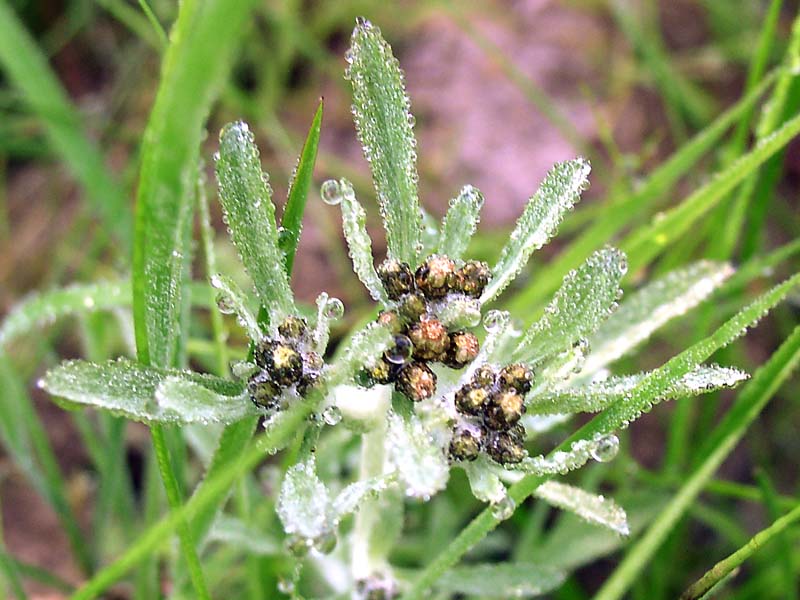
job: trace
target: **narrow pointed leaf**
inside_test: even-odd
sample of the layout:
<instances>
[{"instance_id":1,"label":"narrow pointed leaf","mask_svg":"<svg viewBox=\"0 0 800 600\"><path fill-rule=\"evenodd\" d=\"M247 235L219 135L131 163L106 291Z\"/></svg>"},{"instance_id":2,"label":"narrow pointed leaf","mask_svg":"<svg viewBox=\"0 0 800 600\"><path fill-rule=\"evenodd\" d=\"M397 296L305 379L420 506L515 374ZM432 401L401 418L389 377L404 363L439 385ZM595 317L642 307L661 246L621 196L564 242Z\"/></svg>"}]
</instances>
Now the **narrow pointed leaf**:
<instances>
[{"instance_id":1,"label":"narrow pointed leaf","mask_svg":"<svg viewBox=\"0 0 800 600\"><path fill-rule=\"evenodd\" d=\"M683 314L700 303L733 274L734 270L729 264L706 261L701 261L671 272L650 283L624 301L616 312L607 319L590 338L591 351L584 366L583 373L591 374L630 352L671 319Z\"/></svg>"},{"instance_id":2,"label":"narrow pointed leaf","mask_svg":"<svg viewBox=\"0 0 800 600\"><path fill-rule=\"evenodd\" d=\"M323 111L323 102L321 99L308 133L289 187L289 192L281 223L281 229L279 237L279 247L283 251L285 259L285 269L287 273L292 274L294 260L302 229L302 221L310 188L312 183L320 136Z\"/></svg>"},{"instance_id":3,"label":"narrow pointed leaf","mask_svg":"<svg viewBox=\"0 0 800 600\"><path fill-rule=\"evenodd\" d=\"M407 416L402 416L390 410L388 417L387 452L389 459L394 466L408 496L423 498L431 497L446 486L449 473L449 466L442 450L434 441L431 435L425 428L421 420L413 413Z\"/></svg>"},{"instance_id":4,"label":"narrow pointed leaf","mask_svg":"<svg viewBox=\"0 0 800 600\"><path fill-rule=\"evenodd\" d=\"M529 411L536 414L555 414L585 412L599 412L616 403L624 400L648 374L647 373L621 377L612 377L602 382L558 390L551 390L533 398L528 405ZM711 365L713 366L700 366L671 384L667 390L660 395L659 400L672 399L698 395L725 388L734 387L748 378L747 374L737 369Z\"/></svg>"},{"instance_id":5,"label":"narrow pointed leaf","mask_svg":"<svg viewBox=\"0 0 800 600\"><path fill-rule=\"evenodd\" d=\"M330 516L330 497L327 488L317 475L315 458L311 456L306 460L298 463L289 468L284 478L278 500L277 511L286 532L290 534L296 534L307 539L314 539L329 530L331 525Z\"/></svg>"},{"instance_id":6,"label":"narrow pointed leaf","mask_svg":"<svg viewBox=\"0 0 800 600\"><path fill-rule=\"evenodd\" d=\"M332 503L332 516L337 522L345 516L354 512L364 500L381 492L387 488L390 478L386 476L381 476L377 477L356 481L348 485L337 494Z\"/></svg>"},{"instance_id":7,"label":"narrow pointed leaf","mask_svg":"<svg viewBox=\"0 0 800 600\"><path fill-rule=\"evenodd\" d=\"M598 449L606 443L606 436L597 434L589 438L577 439L567 444L563 444L548 455L539 455L525 458L519 463L507 466L507 468L522 471L537 476L564 474L584 466L588 461L594 457Z\"/></svg>"},{"instance_id":8,"label":"narrow pointed leaf","mask_svg":"<svg viewBox=\"0 0 800 600\"><path fill-rule=\"evenodd\" d=\"M269 313L271 321L277 323L285 316L296 313L288 278L284 269L284 257L278 245L278 235L271 189L262 170L259 154L249 127L243 121L228 124L221 132L219 154L216 164L216 169L220 192L220 199L232 237L244 265L252 278L260 300Z\"/></svg>"},{"instance_id":9,"label":"narrow pointed leaf","mask_svg":"<svg viewBox=\"0 0 800 600\"><path fill-rule=\"evenodd\" d=\"M592 494L576 487L552 480L544 483L536 489L535 495L555 507L574 513L584 520L610 529L623 536L629 535L630 531L625 511L614 501L603 496Z\"/></svg>"},{"instance_id":10,"label":"narrow pointed leaf","mask_svg":"<svg viewBox=\"0 0 800 600\"><path fill-rule=\"evenodd\" d=\"M349 64L345 76L351 82L353 90L353 112L356 129L371 170L386 228L389 254L395 258L413 265L417 265L422 221L417 192L416 141L413 132L409 98L406 93L402 73L389 45L383 38L379 29L364 19L358 19L351 38L351 46L347 54Z\"/></svg>"},{"instance_id":11,"label":"narrow pointed leaf","mask_svg":"<svg viewBox=\"0 0 800 600\"><path fill-rule=\"evenodd\" d=\"M75 314L83 314L97 310L105 310L128 306L131 302L131 289L129 281L121 281L71 285L66 287L42 293L35 293L25 298L10 311L0 326L0 350L6 346L16 338L31 332L35 328L47 325L62 317Z\"/></svg>"},{"instance_id":12,"label":"narrow pointed leaf","mask_svg":"<svg viewBox=\"0 0 800 600\"><path fill-rule=\"evenodd\" d=\"M563 572L550 568L528 563L489 563L485 564L468 565L452 568L443 575L436 585L438 591L447 593L488 598L524 598L542 595L558 588L564 581L566 577Z\"/></svg>"},{"instance_id":13,"label":"narrow pointed leaf","mask_svg":"<svg viewBox=\"0 0 800 600\"><path fill-rule=\"evenodd\" d=\"M99 408L139 421L150 423L231 423L258 413L239 384L207 375L145 366L128 360L118 360L98 364L82 361L68 361L49 371L40 382L40 386L51 394L73 403Z\"/></svg>"},{"instance_id":14,"label":"narrow pointed leaf","mask_svg":"<svg viewBox=\"0 0 800 600\"><path fill-rule=\"evenodd\" d=\"M581 192L588 186L589 164L585 159L580 158L569 161L558 163L549 171L537 192L530 199L498 261L492 270L492 279L480 299L485 303L495 298L508 286L524 267L533 252L545 245L554 234L564 215L568 211L579 201Z\"/></svg>"},{"instance_id":15,"label":"narrow pointed leaf","mask_svg":"<svg viewBox=\"0 0 800 600\"><path fill-rule=\"evenodd\" d=\"M475 187L468 185L463 187L458 196L451 200L443 222L439 245L438 253L449 257L455 260L460 259L466 250L472 237L476 231L484 201L483 194Z\"/></svg>"},{"instance_id":16,"label":"narrow pointed leaf","mask_svg":"<svg viewBox=\"0 0 800 600\"><path fill-rule=\"evenodd\" d=\"M355 272L368 291L373 300L386 306L388 300L385 290L375 270L372 249L372 242L366 228L366 213L363 207L356 198L352 185L349 181L342 179L339 183L342 194L341 206L343 229L353 267Z\"/></svg>"},{"instance_id":17,"label":"narrow pointed leaf","mask_svg":"<svg viewBox=\"0 0 800 600\"><path fill-rule=\"evenodd\" d=\"M535 362L554 354L568 349L580 340L592 334L615 310L617 301L621 295L620 281L627 269L627 261L625 255L617 249L605 248L596 252L580 267L566 276L562 286L546 309L542 318L525 333L515 354L517 359L529 362Z\"/></svg>"},{"instance_id":18,"label":"narrow pointed leaf","mask_svg":"<svg viewBox=\"0 0 800 600\"><path fill-rule=\"evenodd\" d=\"M256 341L260 340L263 334L256 318L247 306L246 298L243 291L239 287L231 278L221 274L213 274L210 279L211 286L219 291L218 305L220 301L226 304L237 315L237 320L244 328L251 340Z\"/></svg>"}]
</instances>

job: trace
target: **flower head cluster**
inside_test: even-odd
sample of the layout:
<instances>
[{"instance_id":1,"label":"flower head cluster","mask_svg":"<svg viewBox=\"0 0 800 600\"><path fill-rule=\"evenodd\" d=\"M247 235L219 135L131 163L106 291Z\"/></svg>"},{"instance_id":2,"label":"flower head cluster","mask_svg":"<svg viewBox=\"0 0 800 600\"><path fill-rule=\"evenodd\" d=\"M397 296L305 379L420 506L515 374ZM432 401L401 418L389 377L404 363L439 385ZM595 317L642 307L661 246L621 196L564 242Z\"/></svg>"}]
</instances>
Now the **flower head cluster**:
<instances>
[{"instance_id":1,"label":"flower head cluster","mask_svg":"<svg viewBox=\"0 0 800 600\"><path fill-rule=\"evenodd\" d=\"M276 337L263 337L257 344L254 351L254 357L259 370L252 374L248 382L248 389L251 399L257 406L271 410L279 409L284 392L293 390L302 395L317 382L324 364L320 355L311 348L312 343L311 336L306 320L296 316L287 316L278 327Z\"/></svg>"},{"instance_id":2,"label":"flower head cluster","mask_svg":"<svg viewBox=\"0 0 800 600\"><path fill-rule=\"evenodd\" d=\"M468 261L459 266L451 258L441 255L431 255L413 272L409 264L388 258L377 268L377 274L389 299L394 304L379 315L378 322L387 327L394 335L394 345L369 369L367 374L372 383L394 383L397 390L416 402L432 397L436 392L437 377L428 363L441 363L453 369L461 369L474 360L480 348L478 338L472 333L459 328L448 328L436 315L437 303L444 301L452 293L478 298L490 279L489 265L476 261Z\"/></svg>"},{"instance_id":3,"label":"flower head cluster","mask_svg":"<svg viewBox=\"0 0 800 600\"><path fill-rule=\"evenodd\" d=\"M524 397L531 390L532 370L521 364L513 364L502 368L498 373L490 365L483 365L476 370L470 382L459 388L455 395L455 406L458 416L449 447L450 457L455 460L475 460L482 451L496 462L502 464L520 463L526 453L524 448L525 430L520 420L525 411Z\"/></svg>"}]
</instances>

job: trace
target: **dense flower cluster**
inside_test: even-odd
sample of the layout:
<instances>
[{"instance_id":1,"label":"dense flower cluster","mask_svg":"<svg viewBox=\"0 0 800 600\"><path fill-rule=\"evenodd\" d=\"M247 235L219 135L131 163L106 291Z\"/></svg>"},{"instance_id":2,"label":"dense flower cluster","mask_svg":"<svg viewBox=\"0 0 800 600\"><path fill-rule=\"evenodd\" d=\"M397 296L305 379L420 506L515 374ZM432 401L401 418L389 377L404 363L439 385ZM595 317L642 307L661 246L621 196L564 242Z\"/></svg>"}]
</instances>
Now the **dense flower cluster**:
<instances>
[{"instance_id":1,"label":"dense flower cluster","mask_svg":"<svg viewBox=\"0 0 800 600\"><path fill-rule=\"evenodd\" d=\"M254 351L254 357L259 370L251 376L248 382L248 389L251 399L257 406L272 410L278 409L285 391L293 389L301 396L317 382L324 362L319 354L311 349L311 335L306 320L295 316L288 316L279 324L276 337L265 337L258 342Z\"/></svg>"},{"instance_id":2,"label":"dense flower cluster","mask_svg":"<svg viewBox=\"0 0 800 600\"><path fill-rule=\"evenodd\" d=\"M450 455L454 460L475 460L482 451L499 464L519 463L524 457L525 430L520 420L525 411L524 396L531 390L532 371L521 363L504 366L498 373L490 365L483 365L476 370L470 382L460 388L455 395L455 407L459 414L459 420L454 429L449 449Z\"/></svg>"},{"instance_id":3,"label":"dense flower cluster","mask_svg":"<svg viewBox=\"0 0 800 600\"><path fill-rule=\"evenodd\" d=\"M484 262L468 261L459 266L449 256L431 255L413 272L408 264L389 258L377 268L378 275L393 306L380 314L377 320L394 334L394 346L381 357L367 372L370 384L385 384L394 383L396 390L416 402L432 397L436 389L437 378L428 363L441 363L453 369L461 369L474 360L480 347L477 337L472 333L459 329L451 330L435 316L434 303L444 300L450 294L459 294L473 298L479 298L490 278L490 270Z\"/></svg>"}]
</instances>

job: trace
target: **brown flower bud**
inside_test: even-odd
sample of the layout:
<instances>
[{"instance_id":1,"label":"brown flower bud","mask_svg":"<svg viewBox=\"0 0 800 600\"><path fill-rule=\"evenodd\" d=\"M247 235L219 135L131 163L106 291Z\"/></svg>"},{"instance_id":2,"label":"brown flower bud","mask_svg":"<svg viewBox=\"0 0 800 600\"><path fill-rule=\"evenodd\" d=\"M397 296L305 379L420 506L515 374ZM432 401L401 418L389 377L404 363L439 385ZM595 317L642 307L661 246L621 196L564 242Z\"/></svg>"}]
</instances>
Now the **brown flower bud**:
<instances>
[{"instance_id":1,"label":"brown flower bud","mask_svg":"<svg viewBox=\"0 0 800 600\"><path fill-rule=\"evenodd\" d=\"M300 317L294 316L287 316L278 327L278 333L287 340L298 341L307 337L308 333L308 325L306 320Z\"/></svg>"},{"instance_id":2,"label":"brown flower bud","mask_svg":"<svg viewBox=\"0 0 800 600\"><path fill-rule=\"evenodd\" d=\"M491 366L484 364L476 369L472 378L472 383L479 386L490 388L495 385L496 377L494 370Z\"/></svg>"},{"instance_id":3,"label":"brown flower bud","mask_svg":"<svg viewBox=\"0 0 800 600\"><path fill-rule=\"evenodd\" d=\"M402 295L411 291L414 289L414 277L409 265L394 259L387 259L377 267L377 273L390 299L395 300L399 299Z\"/></svg>"},{"instance_id":4,"label":"brown flower bud","mask_svg":"<svg viewBox=\"0 0 800 600\"><path fill-rule=\"evenodd\" d=\"M449 455L453 460L472 461L477 458L482 447L486 434L484 427L468 425L469 426L459 426L454 430L449 447Z\"/></svg>"},{"instance_id":5,"label":"brown flower bud","mask_svg":"<svg viewBox=\"0 0 800 600\"><path fill-rule=\"evenodd\" d=\"M455 369L460 369L474 360L478 353L480 346L478 338L473 334L469 332L456 332L450 334L450 345L444 362L448 366Z\"/></svg>"},{"instance_id":6,"label":"brown flower bud","mask_svg":"<svg viewBox=\"0 0 800 600\"><path fill-rule=\"evenodd\" d=\"M522 443L515 435L512 435L508 432L493 432L489 434L486 445L486 452L494 461L502 465L518 463L522 461L526 456L526 452Z\"/></svg>"},{"instance_id":7,"label":"brown flower bud","mask_svg":"<svg viewBox=\"0 0 800 600\"><path fill-rule=\"evenodd\" d=\"M500 386L505 389L512 389L522 395L526 394L530 391L532 383L533 375L532 371L524 365L520 364L512 364L503 368L500 372L498 377Z\"/></svg>"},{"instance_id":8,"label":"brown flower bud","mask_svg":"<svg viewBox=\"0 0 800 600\"><path fill-rule=\"evenodd\" d=\"M439 320L432 318L421 320L409 328L408 335L414 346L414 358L421 360L427 360L442 361L445 357L450 344L450 339L447 330Z\"/></svg>"},{"instance_id":9,"label":"brown flower bud","mask_svg":"<svg viewBox=\"0 0 800 600\"><path fill-rule=\"evenodd\" d=\"M518 422L525 411L524 401L521 395L518 394L514 391L502 390L491 397L486 410L486 422L489 427L494 430L507 430Z\"/></svg>"},{"instance_id":10,"label":"brown flower bud","mask_svg":"<svg viewBox=\"0 0 800 600\"><path fill-rule=\"evenodd\" d=\"M427 303L425 298L418 290L404 295L399 299L398 310L402 318L409 322L413 323L419 321L422 316L427 312Z\"/></svg>"},{"instance_id":11,"label":"brown flower bud","mask_svg":"<svg viewBox=\"0 0 800 600\"><path fill-rule=\"evenodd\" d=\"M281 389L279 385L272 380L267 372L263 371L259 371L252 376L248 382L248 390L251 400L256 406L270 410L277 409L280 403Z\"/></svg>"},{"instance_id":12,"label":"brown flower bud","mask_svg":"<svg viewBox=\"0 0 800 600\"><path fill-rule=\"evenodd\" d=\"M461 388L456 392L454 400L457 410L463 414L472 415L479 415L483 413L490 401L490 390L484 387L468 385Z\"/></svg>"},{"instance_id":13,"label":"brown flower bud","mask_svg":"<svg viewBox=\"0 0 800 600\"><path fill-rule=\"evenodd\" d=\"M386 384L395 382L402 366L403 365L393 364L381 357L373 366L367 368L366 372L373 385L376 383L381 384Z\"/></svg>"},{"instance_id":14,"label":"brown flower bud","mask_svg":"<svg viewBox=\"0 0 800 600\"><path fill-rule=\"evenodd\" d=\"M426 364L418 362L412 362L402 368L397 377L395 385L396 390L405 395L415 403L433 396L435 392L437 379L435 374Z\"/></svg>"},{"instance_id":15,"label":"brown flower bud","mask_svg":"<svg viewBox=\"0 0 800 600\"><path fill-rule=\"evenodd\" d=\"M260 344L255 354L257 362L269 372L273 380L279 385L285 387L297 382L303 374L303 358L293 347L282 343L270 342L265 344Z\"/></svg>"},{"instance_id":16,"label":"brown flower bud","mask_svg":"<svg viewBox=\"0 0 800 600\"><path fill-rule=\"evenodd\" d=\"M488 265L484 262L471 260L466 262L455 274L456 289L468 296L476 298L480 297L491 278L491 271Z\"/></svg>"},{"instance_id":17,"label":"brown flower bud","mask_svg":"<svg viewBox=\"0 0 800 600\"><path fill-rule=\"evenodd\" d=\"M454 288L456 270L454 261L446 256L432 255L416 270L415 277L416 285L424 294L428 298L435 299L443 297Z\"/></svg>"},{"instance_id":18,"label":"brown flower bud","mask_svg":"<svg viewBox=\"0 0 800 600\"><path fill-rule=\"evenodd\" d=\"M386 311L381 311L378 316L377 322L385 327L394 334L402 333L404 326L399 314L396 311Z\"/></svg>"}]
</instances>

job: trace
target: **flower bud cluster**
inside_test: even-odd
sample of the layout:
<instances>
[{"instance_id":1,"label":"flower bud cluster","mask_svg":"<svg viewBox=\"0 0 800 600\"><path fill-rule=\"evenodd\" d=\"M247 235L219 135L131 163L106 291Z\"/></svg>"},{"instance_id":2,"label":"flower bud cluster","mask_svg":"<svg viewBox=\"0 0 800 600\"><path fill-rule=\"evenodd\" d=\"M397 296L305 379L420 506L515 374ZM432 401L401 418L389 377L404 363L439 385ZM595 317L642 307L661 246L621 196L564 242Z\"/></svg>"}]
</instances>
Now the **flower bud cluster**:
<instances>
[{"instance_id":1,"label":"flower bud cluster","mask_svg":"<svg viewBox=\"0 0 800 600\"><path fill-rule=\"evenodd\" d=\"M476 370L471 381L457 391L454 398L455 407L461 417L454 428L449 448L451 459L470 461L476 459L480 452L484 452L497 463L504 464L519 463L525 456L525 430L520 420L525 411L524 396L530 391L533 374L529 368L521 364L511 364L496 372L490 365L483 365Z\"/></svg>"},{"instance_id":2,"label":"flower bud cluster","mask_svg":"<svg viewBox=\"0 0 800 600\"><path fill-rule=\"evenodd\" d=\"M474 360L479 350L479 341L474 334L460 329L450 330L435 316L432 304L444 300L448 294L455 293L478 299L490 279L490 271L486 263L469 261L460 266L447 256L431 255L413 272L408 264L389 258L377 268L378 275L393 306L379 315L378 322L387 327L395 336L395 344L367 372L369 383L394 384L397 391L416 402L432 397L436 389L437 379L429 364L440 363L454 369L461 369Z\"/></svg>"},{"instance_id":3,"label":"flower bud cluster","mask_svg":"<svg viewBox=\"0 0 800 600\"><path fill-rule=\"evenodd\" d=\"M311 335L306 320L296 316L288 316L280 323L275 337L264 337L258 342L254 351L254 357L259 370L251 376L248 382L248 389L251 399L257 406L270 410L281 408L281 400L285 391L294 389L301 396L316 384L323 366L323 361L320 355L311 349Z\"/></svg>"}]
</instances>

